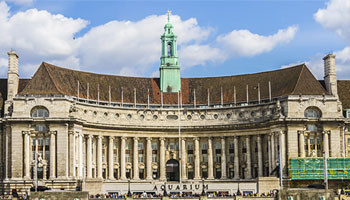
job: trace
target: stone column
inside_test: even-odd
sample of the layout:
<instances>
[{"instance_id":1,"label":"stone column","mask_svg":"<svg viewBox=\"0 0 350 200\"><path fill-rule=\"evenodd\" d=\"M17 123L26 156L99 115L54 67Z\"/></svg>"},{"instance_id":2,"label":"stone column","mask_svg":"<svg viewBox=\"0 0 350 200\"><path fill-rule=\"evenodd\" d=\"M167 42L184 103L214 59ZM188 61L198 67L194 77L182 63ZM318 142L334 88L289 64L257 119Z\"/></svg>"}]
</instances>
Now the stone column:
<instances>
[{"instance_id":1,"label":"stone column","mask_svg":"<svg viewBox=\"0 0 350 200\"><path fill-rule=\"evenodd\" d=\"M280 165L282 169L282 178L284 174L288 174L287 173L286 169L285 171L286 157L285 140L285 136L284 131L279 131L279 136L280 148L281 162L280 160L281 164Z\"/></svg>"},{"instance_id":2,"label":"stone column","mask_svg":"<svg viewBox=\"0 0 350 200\"><path fill-rule=\"evenodd\" d=\"M207 152L208 160L208 179L214 179L213 170L213 154L212 143L212 139L210 136L208 139L208 148Z\"/></svg>"},{"instance_id":3,"label":"stone column","mask_svg":"<svg viewBox=\"0 0 350 200\"><path fill-rule=\"evenodd\" d=\"M181 148L181 165L182 169L181 170L182 174L181 177L182 175L181 179L183 180L186 180L187 178L187 167L186 162L187 164L186 144L186 140L185 138L181 138L181 143L182 141Z\"/></svg>"},{"instance_id":4,"label":"stone column","mask_svg":"<svg viewBox=\"0 0 350 200\"><path fill-rule=\"evenodd\" d=\"M200 159L199 144L199 139L197 136L195 139L194 137L195 147L195 164L194 179L198 179L196 180L200 179Z\"/></svg>"},{"instance_id":5,"label":"stone column","mask_svg":"<svg viewBox=\"0 0 350 200\"><path fill-rule=\"evenodd\" d=\"M299 137L299 147L300 157L303 157L301 158L305 157L305 146L304 142L305 144L304 133L303 131L298 131Z\"/></svg>"},{"instance_id":6,"label":"stone column","mask_svg":"<svg viewBox=\"0 0 350 200\"><path fill-rule=\"evenodd\" d=\"M92 178L92 135L87 135L87 178Z\"/></svg>"},{"instance_id":7,"label":"stone column","mask_svg":"<svg viewBox=\"0 0 350 200\"><path fill-rule=\"evenodd\" d=\"M236 136L234 136L234 179L240 179L239 170L239 159L238 154L239 156L238 143L238 137Z\"/></svg>"},{"instance_id":8,"label":"stone column","mask_svg":"<svg viewBox=\"0 0 350 200\"><path fill-rule=\"evenodd\" d=\"M252 178L252 174L250 173L252 172L251 165L251 155L250 140L250 136L247 136L246 139L247 160L247 177L245 178L250 179Z\"/></svg>"},{"instance_id":9,"label":"stone column","mask_svg":"<svg viewBox=\"0 0 350 200\"><path fill-rule=\"evenodd\" d=\"M278 146L280 141L280 137L279 139L280 134L277 132L275 132L275 136L274 140L275 138L275 143L274 148L275 146L275 152L274 150L275 154L275 168L277 164L276 165L276 161L278 161L279 157L278 159L280 151L280 150Z\"/></svg>"},{"instance_id":10,"label":"stone column","mask_svg":"<svg viewBox=\"0 0 350 200\"><path fill-rule=\"evenodd\" d=\"M56 168L55 163L56 165L55 159L56 161L56 157L55 154L56 156L55 148L56 150L55 143L55 139L56 131L51 131L49 132L50 136L50 179L54 179L56 176Z\"/></svg>"},{"instance_id":11,"label":"stone column","mask_svg":"<svg viewBox=\"0 0 350 200\"><path fill-rule=\"evenodd\" d=\"M99 135L97 137L97 178L103 179L102 178L102 140L103 136Z\"/></svg>"},{"instance_id":12,"label":"stone column","mask_svg":"<svg viewBox=\"0 0 350 200\"><path fill-rule=\"evenodd\" d=\"M121 137L121 146L120 150L121 154L120 159L120 179L122 180L126 180L126 174L125 157L125 143L126 137Z\"/></svg>"},{"instance_id":13,"label":"stone column","mask_svg":"<svg viewBox=\"0 0 350 200\"><path fill-rule=\"evenodd\" d=\"M114 180L115 179L114 174L114 138L113 136L109 136L109 150L108 148L109 152L109 157L108 161L109 161L108 165L109 169L109 178L110 180Z\"/></svg>"},{"instance_id":14,"label":"stone column","mask_svg":"<svg viewBox=\"0 0 350 200\"><path fill-rule=\"evenodd\" d=\"M269 177L272 171L272 165L271 150L271 135L269 134L267 139L268 145L268 158L269 162L268 162L269 164L269 168L268 175Z\"/></svg>"},{"instance_id":15,"label":"stone column","mask_svg":"<svg viewBox=\"0 0 350 200\"><path fill-rule=\"evenodd\" d=\"M221 145L222 143L221 150L221 164L222 174L221 179L227 179L226 170L226 146L225 139L223 136L221 139Z\"/></svg>"},{"instance_id":16,"label":"stone column","mask_svg":"<svg viewBox=\"0 0 350 200\"><path fill-rule=\"evenodd\" d=\"M152 146L151 140L152 142L152 138L148 137L147 139L146 137L147 143L147 149L146 156L147 164L146 162L147 166L146 164L147 174L146 179L148 180L152 180L152 148L151 144Z\"/></svg>"},{"instance_id":17,"label":"stone column","mask_svg":"<svg viewBox=\"0 0 350 200\"><path fill-rule=\"evenodd\" d=\"M29 131L25 131L23 132L24 138L24 169L25 167L24 175L24 179L30 179L30 133ZM6 161L7 163L7 160Z\"/></svg>"},{"instance_id":18,"label":"stone column","mask_svg":"<svg viewBox=\"0 0 350 200\"><path fill-rule=\"evenodd\" d=\"M276 166L275 153L275 146L274 133L271 133L271 164L272 170L274 170Z\"/></svg>"},{"instance_id":19,"label":"stone column","mask_svg":"<svg viewBox=\"0 0 350 200\"><path fill-rule=\"evenodd\" d=\"M78 135L78 177L81 178L83 177L83 144L82 146L83 135L84 134L80 133Z\"/></svg>"},{"instance_id":20,"label":"stone column","mask_svg":"<svg viewBox=\"0 0 350 200\"><path fill-rule=\"evenodd\" d=\"M165 165L165 138L160 138L160 180L162 180L162 181L166 180Z\"/></svg>"},{"instance_id":21,"label":"stone column","mask_svg":"<svg viewBox=\"0 0 350 200\"><path fill-rule=\"evenodd\" d=\"M139 178L139 174L138 157L138 143L139 139L138 137L134 137L133 154L134 159L133 162L133 169L134 173L133 174L133 178L134 180L138 180Z\"/></svg>"},{"instance_id":22,"label":"stone column","mask_svg":"<svg viewBox=\"0 0 350 200\"><path fill-rule=\"evenodd\" d=\"M329 138L328 131L323 131L323 138L324 148L324 152L327 158L329 157Z\"/></svg>"},{"instance_id":23,"label":"stone column","mask_svg":"<svg viewBox=\"0 0 350 200\"><path fill-rule=\"evenodd\" d=\"M75 155L76 153L75 148L76 150L75 141L75 135L74 131L69 131L69 138L70 160L69 158L70 162L70 172L69 176L71 177L75 177L76 176L75 171L76 173L75 167L76 165L75 164L76 160Z\"/></svg>"},{"instance_id":24,"label":"stone column","mask_svg":"<svg viewBox=\"0 0 350 200\"><path fill-rule=\"evenodd\" d=\"M262 151L261 136L262 135L258 135L257 138L258 155L258 177L262 177L263 175L263 164Z\"/></svg>"}]
</instances>

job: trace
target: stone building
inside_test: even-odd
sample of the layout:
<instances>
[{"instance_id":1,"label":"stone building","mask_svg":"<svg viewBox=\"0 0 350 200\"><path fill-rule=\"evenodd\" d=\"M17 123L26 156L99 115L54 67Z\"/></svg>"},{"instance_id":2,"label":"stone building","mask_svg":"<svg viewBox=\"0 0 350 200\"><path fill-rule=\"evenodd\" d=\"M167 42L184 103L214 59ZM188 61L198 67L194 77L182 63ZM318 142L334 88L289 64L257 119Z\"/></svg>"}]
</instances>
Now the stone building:
<instances>
[{"instance_id":1,"label":"stone building","mask_svg":"<svg viewBox=\"0 0 350 200\"><path fill-rule=\"evenodd\" d=\"M294 187L320 181L318 180L293 180L290 175L289 166L291 158L322 158L324 153L328 158L343 158L350 155L350 136L348 131L350 112L350 81L337 81L335 69L335 55L331 54L324 57L324 80L317 80L304 64L288 68L259 73L233 76L200 78L180 78L179 64L177 55L176 36L173 32L173 26L168 22L161 38L162 48L160 78L131 77L97 74L67 69L43 62L31 79L20 79L18 73L18 54L13 51L8 52L9 59L8 78L0 80L0 88L2 96L0 171L3 191L13 188L30 188L37 180L38 184L59 189L74 190L78 188L94 193L118 192L127 193L129 180L132 192L150 192L161 193L165 186L168 192L201 192L203 183L207 192L236 192L238 188L245 192L259 192L279 188L279 183L276 177L280 159L282 168L283 186ZM334 188L340 181L332 180Z\"/></svg>"}]
</instances>

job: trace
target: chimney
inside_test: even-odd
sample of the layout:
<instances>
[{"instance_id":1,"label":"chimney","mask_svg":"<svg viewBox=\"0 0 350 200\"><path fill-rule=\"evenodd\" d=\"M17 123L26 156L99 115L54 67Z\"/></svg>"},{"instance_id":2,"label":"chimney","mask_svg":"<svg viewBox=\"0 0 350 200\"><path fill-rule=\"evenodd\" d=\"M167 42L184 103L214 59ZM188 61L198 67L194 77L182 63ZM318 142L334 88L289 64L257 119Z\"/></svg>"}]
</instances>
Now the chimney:
<instances>
[{"instance_id":1,"label":"chimney","mask_svg":"<svg viewBox=\"0 0 350 200\"><path fill-rule=\"evenodd\" d=\"M15 97L18 92L19 79L18 70L18 56L16 52L12 50L8 52L8 63L9 61L8 68L8 89L7 100L11 100Z\"/></svg>"},{"instance_id":2,"label":"chimney","mask_svg":"<svg viewBox=\"0 0 350 200\"><path fill-rule=\"evenodd\" d=\"M333 54L329 54L323 58L324 62L324 80L326 88L329 94L336 96L338 96L337 89L337 81L335 67L335 55Z\"/></svg>"}]
</instances>

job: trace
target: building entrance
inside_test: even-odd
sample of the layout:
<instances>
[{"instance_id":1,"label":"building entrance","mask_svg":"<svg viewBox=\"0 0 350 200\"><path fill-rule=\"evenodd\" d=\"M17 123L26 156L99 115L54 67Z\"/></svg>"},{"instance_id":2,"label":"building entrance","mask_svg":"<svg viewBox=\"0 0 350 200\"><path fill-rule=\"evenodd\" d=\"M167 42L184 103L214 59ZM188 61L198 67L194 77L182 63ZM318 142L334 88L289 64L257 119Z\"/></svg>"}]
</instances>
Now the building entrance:
<instances>
[{"instance_id":1,"label":"building entrance","mask_svg":"<svg viewBox=\"0 0 350 200\"><path fill-rule=\"evenodd\" d=\"M171 159L167 161L166 166L166 173L167 181L179 181L179 163L178 161L174 159Z\"/></svg>"}]
</instances>

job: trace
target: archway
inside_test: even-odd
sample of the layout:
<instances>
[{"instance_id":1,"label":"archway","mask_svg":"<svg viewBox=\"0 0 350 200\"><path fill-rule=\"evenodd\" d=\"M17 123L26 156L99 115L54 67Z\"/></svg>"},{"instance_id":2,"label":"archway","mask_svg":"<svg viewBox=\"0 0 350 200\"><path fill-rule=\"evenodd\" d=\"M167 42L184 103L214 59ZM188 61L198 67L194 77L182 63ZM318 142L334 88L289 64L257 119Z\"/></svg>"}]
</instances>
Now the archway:
<instances>
[{"instance_id":1,"label":"archway","mask_svg":"<svg viewBox=\"0 0 350 200\"><path fill-rule=\"evenodd\" d=\"M171 159L167 161L166 166L166 173L167 181L179 181L179 163L178 161L174 159Z\"/></svg>"}]
</instances>

